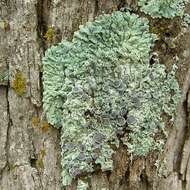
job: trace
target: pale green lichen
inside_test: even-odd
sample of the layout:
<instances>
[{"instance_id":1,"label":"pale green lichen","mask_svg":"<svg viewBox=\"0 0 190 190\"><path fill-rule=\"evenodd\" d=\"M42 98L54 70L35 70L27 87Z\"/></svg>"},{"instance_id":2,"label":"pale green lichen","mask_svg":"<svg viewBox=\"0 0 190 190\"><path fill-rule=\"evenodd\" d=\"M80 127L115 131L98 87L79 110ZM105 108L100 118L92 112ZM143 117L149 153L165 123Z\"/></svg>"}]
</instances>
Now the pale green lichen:
<instances>
[{"instance_id":1,"label":"pale green lichen","mask_svg":"<svg viewBox=\"0 0 190 190\"><path fill-rule=\"evenodd\" d=\"M179 87L177 82L175 79L175 66L168 75L165 71L165 66L157 63L152 65L145 68L144 65L131 65L132 71L131 75L132 83L133 88L129 90L132 92L132 97L136 99L134 101L139 107L135 107L132 103L132 106L128 113L130 120L128 123L128 129L130 133L124 135L123 141L128 147L128 151L136 155L141 156L145 155L152 150L159 149L164 143L159 139L155 140L155 136L160 130L165 134L164 127L164 123L161 118L161 112L172 117L171 122L173 120L177 102L179 101L180 95ZM175 92L175 95L171 95L171 94Z\"/></svg>"},{"instance_id":2,"label":"pale green lichen","mask_svg":"<svg viewBox=\"0 0 190 190\"><path fill-rule=\"evenodd\" d=\"M190 15L186 13L185 15L184 13L183 19L183 23L182 24L186 27L190 26Z\"/></svg>"},{"instance_id":3,"label":"pale green lichen","mask_svg":"<svg viewBox=\"0 0 190 190\"><path fill-rule=\"evenodd\" d=\"M172 18L176 16L183 16L185 5L185 4L189 2L189 0L138 0L138 4L140 7L141 11L145 12L147 14L151 15L151 17L156 18L163 18L161 17L168 18Z\"/></svg>"},{"instance_id":4,"label":"pale green lichen","mask_svg":"<svg viewBox=\"0 0 190 190\"><path fill-rule=\"evenodd\" d=\"M167 177L168 175L168 171L166 165L167 162L165 158L162 160L158 159L155 163L156 164L154 164L157 169L157 175L160 177Z\"/></svg>"},{"instance_id":5,"label":"pale green lichen","mask_svg":"<svg viewBox=\"0 0 190 190\"><path fill-rule=\"evenodd\" d=\"M43 83L44 87L43 98L43 108L46 113L48 121L57 128L62 127L61 131L62 167L63 185L69 185L73 179L81 175L95 170L97 165L100 165L103 171L112 170L113 164L112 156L120 141L127 145L130 153L139 156L145 156L152 150L158 149L162 139L155 138L157 133L163 133L164 129L164 124L160 114L165 113L173 119L180 94L179 87L175 77L174 68L168 75L165 71L165 66L158 63L151 65L149 64L150 56L150 52L155 40L155 36L149 32L148 20L137 16L128 12L114 12L113 14L99 16L94 22L88 23L85 27L81 26L79 31L75 33L72 42L65 41L48 50L43 60Z\"/></svg>"},{"instance_id":6,"label":"pale green lichen","mask_svg":"<svg viewBox=\"0 0 190 190\"><path fill-rule=\"evenodd\" d=\"M8 84L9 77L8 74L8 70L6 69L0 69L0 85L7 86Z\"/></svg>"},{"instance_id":7,"label":"pale green lichen","mask_svg":"<svg viewBox=\"0 0 190 190\"><path fill-rule=\"evenodd\" d=\"M86 183L82 180L78 180L77 190L87 190L89 186L88 187L88 183Z\"/></svg>"}]
</instances>

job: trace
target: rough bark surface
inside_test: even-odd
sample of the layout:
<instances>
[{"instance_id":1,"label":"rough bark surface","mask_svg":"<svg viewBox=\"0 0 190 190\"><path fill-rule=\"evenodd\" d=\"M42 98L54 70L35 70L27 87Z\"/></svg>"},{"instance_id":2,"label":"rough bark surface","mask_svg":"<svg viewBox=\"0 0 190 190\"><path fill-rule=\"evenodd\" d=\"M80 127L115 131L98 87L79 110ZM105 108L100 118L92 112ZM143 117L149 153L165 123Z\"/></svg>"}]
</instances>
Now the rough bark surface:
<instances>
[{"instance_id":1,"label":"rough bark surface","mask_svg":"<svg viewBox=\"0 0 190 190\"><path fill-rule=\"evenodd\" d=\"M42 93L43 89L41 79L41 59L46 49L51 45L65 39L71 39L74 31L78 30L78 26L94 19L98 15L104 12L108 13L119 9L128 4L137 12L135 0L23 0L0 0L0 74L4 73L8 73L9 77L8 81L0 82L0 190L61 190L61 172L60 159L59 132L48 124L44 117L42 110ZM164 154L159 158L163 164L162 169L162 176L159 177L155 165L156 157L153 152L146 158L135 158L131 159L127 153L126 147L121 147L114 156L114 170L103 174L100 170L90 176L90 189L95 190L166 190L170 189L175 190L190 190L190 97L190 30L181 28L179 19L167 20L151 20L151 28L154 29L164 25L166 29L161 32L161 39L156 45L155 49L159 54L161 62L170 69L172 64L176 63L179 68L177 73L177 77L183 90L182 100L180 104L177 116L176 127L172 128L168 127L169 135L166 145ZM53 28L54 34L51 42L44 37L49 27ZM71 190L76 189L76 185L74 181L72 186L66 189Z\"/></svg>"}]
</instances>

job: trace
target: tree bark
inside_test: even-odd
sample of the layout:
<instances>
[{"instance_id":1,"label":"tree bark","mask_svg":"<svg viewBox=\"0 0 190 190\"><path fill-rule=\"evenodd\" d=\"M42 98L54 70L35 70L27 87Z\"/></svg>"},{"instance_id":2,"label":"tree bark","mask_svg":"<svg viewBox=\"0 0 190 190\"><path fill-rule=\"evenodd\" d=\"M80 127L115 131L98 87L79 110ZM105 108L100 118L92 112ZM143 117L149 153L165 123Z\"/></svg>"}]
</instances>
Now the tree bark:
<instances>
[{"instance_id":1,"label":"tree bark","mask_svg":"<svg viewBox=\"0 0 190 190\"><path fill-rule=\"evenodd\" d=\"M110 13L127 5L131 7L134 12L138 12L135 0L19 0L1 0L0 3L0 190L61 190L61 175L59 137L59 131L49 125L45 119L42 108L42 94L43 88L41 79L42 73L42 67L41 60L46 49L50 46L59 42L64 39L72 39L73 32L79 29L79 25L84 24L88 21L92 21L98 15L104 12ZM182 97L177 114L176 123L176 127L168 127L169 136L163 154L158 158L154 152L150 153L146 158L135 158L131 159L127 152L126 147L120 147L114 157L114 170L111 172L104 172L98 171L89 176L89 189L96 190L166 190L170 189L175 190L190 190L190 75L190 28L182 28L179 18L169 20L161 19L150 19L151 30L162 27L165 28L160 32L161 38L156 44L155 51L158 52L161 63L166 65L169 70L173 64L178 64L177 78L182 89ZM160 168L156 168L155 163L158 159L162 164ZM76 182L66 189L72 190L76 189ZM190 7L187 7L187 12L190 12ZM47 33L50 28L52 33Z\"/></svg>"}]
</instances>

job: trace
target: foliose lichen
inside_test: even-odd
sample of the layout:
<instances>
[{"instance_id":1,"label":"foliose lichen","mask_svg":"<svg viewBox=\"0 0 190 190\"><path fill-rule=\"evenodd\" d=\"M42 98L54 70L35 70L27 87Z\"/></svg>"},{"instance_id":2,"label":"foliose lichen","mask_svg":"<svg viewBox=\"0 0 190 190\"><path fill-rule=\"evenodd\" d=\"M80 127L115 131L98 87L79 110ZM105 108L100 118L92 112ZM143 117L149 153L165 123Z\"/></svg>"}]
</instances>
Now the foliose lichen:
<instances>
[{"instance_id":1,"label":"foliose lichen","mask_svg":"<svg viewBox=\"0 0 190 190\"><path fill-rule=\"evenodd\" d=\"M177 104L180 96L180 92L178 84L175 78L175 67L170 73L166 73L164 65L160 65L158 61L153 65L149 63L150 57L150 52L156 39L155 35L149 32L148 20L144 18L140 18L136 15L117 11L110 15L106 14L98 17L94 22L87 23L86 26L81 26L79 31L75 33L72 42L65 41L48 49L43 60L43 83L44 87L43 98L43 107L49 122L56 127L61 129L62 169L63 185L69 185L73 179L83 174L94 171L97 165L101 166L102 171L112 170L113 164L112 157L114 152L119 146L121 141L127 146L130 153L139 156L145 156L152 150L159 149L164 142L155 135L159 133L164 133L164 122L160 114L167 114L173 121Z\"/></svg>"},{"instance_id":2,"label":"foliose lichen","mask_svg":"<svg viewBox=\"0 0 190 190\"><path fill-rule=\"evenodd\" d=\"M184 12L185 4L189 2L189 0L138 0L138 4L141 8L140 9L147 14L151 15L151 17L156 18L163 18L161 17L168 18L172 18L176 16L183 16Z\"/></svg>"}]
</instances>

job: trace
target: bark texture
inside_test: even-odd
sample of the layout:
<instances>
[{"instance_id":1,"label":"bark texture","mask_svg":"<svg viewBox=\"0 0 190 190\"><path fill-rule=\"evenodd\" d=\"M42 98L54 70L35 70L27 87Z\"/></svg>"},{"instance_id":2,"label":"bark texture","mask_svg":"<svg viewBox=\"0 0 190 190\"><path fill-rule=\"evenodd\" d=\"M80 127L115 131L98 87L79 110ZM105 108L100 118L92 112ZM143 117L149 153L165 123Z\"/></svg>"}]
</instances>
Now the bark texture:
<instances>
[{"instance_id":1,"label":"bark texture","mask_svg":"<svg viewBox=\"0 0 190 190\"><path fill-rule=\"evenodd\" d=\"M0 190L61 190L61 175L59 137L59 132L48 124L44 117L42 110L42 93L43 89L41 81L41 59L47 47L64 39L71 39L74 31L78 30L78 26L94 19L98 15L104 12L108 13L119 9L127 4L135 9L133 10L137 12L135 0L21 0L0 0L0 76L8 74L9 80L0 81ZM159 177L158 173L154 164L157 158L153 152L146 158L134 158L132 163L125 146L120 148L114 158L114 170L111 172L103 173L99 171L89 176L90 189L95 190L166 190L170 189L177 190L190 190L190 76L190 29L181 28L179 19L167 20L162 19L160 20L155 19L151 21L151 30L159 32L161 36L155 47L155 51L159 52L160 61L170 69L172 64L176 63L179 68L177 74L178 81L183 89L183 94L177 116L176 127L170 128L168 123L169 138L168 136L164 154L159 158L163 164L160 170L163 174ZM71 190L76 189L76 181L72 186L66 189ZM47 33L50 28L52 29Z\"/></svg>"}]
</instances>

